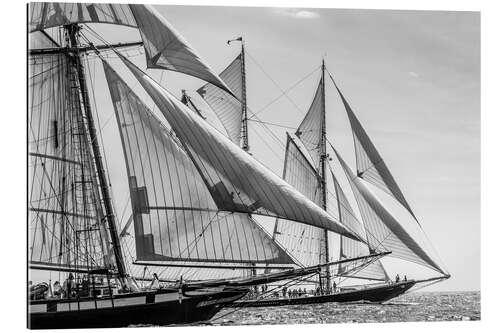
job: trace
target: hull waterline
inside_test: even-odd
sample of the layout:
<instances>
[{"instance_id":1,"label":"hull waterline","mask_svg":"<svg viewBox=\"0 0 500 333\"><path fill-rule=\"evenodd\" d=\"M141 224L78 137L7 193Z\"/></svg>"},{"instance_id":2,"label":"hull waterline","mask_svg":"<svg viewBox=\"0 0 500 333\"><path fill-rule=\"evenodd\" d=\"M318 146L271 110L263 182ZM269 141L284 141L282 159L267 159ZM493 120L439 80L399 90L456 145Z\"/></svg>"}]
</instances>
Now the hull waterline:
<instances>
[{"instance_id":1,"label":"hull waterline","mask_svg":"<svg viewBox=\"0 0 500 333\"><path fill-rule=\"evenodd\" d=\"M312 296L308 297L286 298L236 301L228 306L233 307L261 307L280 306L306 304L337 302L339 303L346 302L368 301L369 302L383 302L399 296L407 291L415 285L416 281L412 280L407 281L364 288L352 290L343 291L328 295Z\"/></svg>"}]
</instances>

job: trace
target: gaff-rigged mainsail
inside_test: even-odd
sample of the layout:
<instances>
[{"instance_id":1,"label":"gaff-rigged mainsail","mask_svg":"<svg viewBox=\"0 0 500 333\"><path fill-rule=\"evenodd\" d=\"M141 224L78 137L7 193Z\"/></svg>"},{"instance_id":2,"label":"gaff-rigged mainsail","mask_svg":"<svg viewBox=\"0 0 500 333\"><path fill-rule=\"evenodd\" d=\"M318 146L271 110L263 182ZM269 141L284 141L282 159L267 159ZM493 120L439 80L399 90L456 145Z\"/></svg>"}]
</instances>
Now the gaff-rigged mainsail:
<instances>
[{"instance_id":1,"label":"gaff-rigged mainsail","mask_svg":"<svg viewBox=\"0 0 500 333\"><path fill-rule=\"evenodd\" d=\"M201 176L173 133L162 125L161 123L108 64L103 60L105 73L110 91L121 136L128 174L133 214L137 257L138 261L186 261L209 262L240 262L274 264L293 264L293 262L251 218L245 213L219 211Z\"/></svg>"},{"instance_id":2,"label":"gaff-rigged mainsail","mask_svg":"<svg viewBox=\"0 0 500 333\"><path fill-rule=\"evenodd\" d=\"M29 31L32 32L73 23L108 23L138 28L143 40L148 68L160 68L179 72L190 75L211 83L231 94L231 90L227 86L215 73L172 25L150 5L103 4L80 3L35 2L29 4Z\"/></svg>"},{"instance_id":3,"label":"gaff-rigged mainsail","mask_svg":"<svg viewBox=\"0 0 500 333\"><path fill-rule=\"evenodd\" d=\"M226 83L237 98L229 94L225 91L210 83L206 84L197 90L200 95L216 114L227 132L229 137L235 144L240 145L241 138L242 118L243 115L241 102L243 94L242 75L242 56L240 53L228 67L223 70L219 75L222 80Z\"/></svg>"},{"instance_id":4,"label":"gaff-rigged mainsail","mask_svg":"<svg viewBox=\"0 0 500 333\"><path fill-rule=\"evenodd\" d=\"M107 234L102 224L103 216L93 170L91 152L83 116L80 107L81 100L78 91L78 81L74 67L70 65L70 58L64 54L29 56L29 86L28 107L30 118L28 127L29 149L29 245L29 265L66 269L76 268L90 270L108 267L111 259L108 255L108 245ZM49 39L40 34L31 43L36 45L55 46Z\"/></svg>"},{"instance_id":5,"label":"gaff-rigged mainsail","mask_svg":"<svg viewBox=\"0 0 500 333\"><path fill-rule=\"evenodd\" d=\"M319 264L321 242L323 239L323 229L308 225L297 223L289 223L277 218L274 229L273 237L288 250L291 255L300 263L305 266L315 265ZM283 175L283 179L319 206L322 200L321 183L319 176L317 172L304 155L290 135L287 133L287 139Z\"/></svg>"},{"instance_id":6,"label":"gaff-rigged mainsail","mask_svg":"<svg viewBox=\"0 0 500 333\"><path fill-rule=\"evenodd\" d=\"M349 104L334 81L334 84L341 98L347 113L351 126L355 146L356 158L357 176L378 187L393 196L400 204L404 206L413 217L417 220L415 215L385 163L352 110Z\"/></svg>"},{"instance_id":7,"label":"gaff-rigged mainsail","mask_svg":"<svg viewBox=\"0 0 500 333\"><path fill-rule=\"evenodd\" d=\"M385 249L392 252L391 256L426 266L443 274L447 274L441 268L404 229L400 224L379 201L366 186L361 178L355 176L349 167L334 148L333 148L348 179L359 207L367 234L368 243L371 248L378 249L381 245Z\"/></svg>"},{"instance_id":8,"label":"gaff-rigged mainsail","mask_svg":"<svg viewBox=\"0 0 500 333\"><path fill-rule=\"evenodd\" d=\"M274 174L194 113L158 84L128 60L120 55L120 57L152 98L187 150L210 191L219 210L247 213L252 213L283 218L316 226L356 239L363 239L338 223L334 218L297 191L290 185Z\"/></svg>"}]
</instances>

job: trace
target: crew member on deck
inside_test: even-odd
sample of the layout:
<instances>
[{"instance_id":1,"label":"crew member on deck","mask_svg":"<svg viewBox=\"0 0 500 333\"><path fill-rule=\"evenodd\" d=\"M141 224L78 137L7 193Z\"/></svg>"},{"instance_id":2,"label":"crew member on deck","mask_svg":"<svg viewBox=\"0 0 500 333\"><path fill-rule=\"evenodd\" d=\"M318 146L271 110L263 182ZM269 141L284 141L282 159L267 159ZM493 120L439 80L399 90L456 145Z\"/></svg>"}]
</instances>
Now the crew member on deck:
<instances>
[{"instance_id":1,"label":"crew member on deck","mask_svg":"<svg viewBox=\"0 0 500 333\"><path fill-rule=\"evenodd\" d=\"M400 277L398 273L395 278L395 282L398 283L400 281Z\"/></svg>"}]
</instances>

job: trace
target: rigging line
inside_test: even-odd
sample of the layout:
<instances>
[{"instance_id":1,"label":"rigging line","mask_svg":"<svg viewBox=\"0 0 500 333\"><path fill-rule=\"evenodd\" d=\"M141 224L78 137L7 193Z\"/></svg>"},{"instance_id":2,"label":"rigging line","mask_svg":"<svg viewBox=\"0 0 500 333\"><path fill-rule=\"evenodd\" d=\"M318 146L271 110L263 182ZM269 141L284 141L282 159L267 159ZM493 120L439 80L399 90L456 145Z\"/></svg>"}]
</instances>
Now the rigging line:
<instances>
[{"instance_id":1,"label":"rigging line","mask_svg":"<svg viewBox=\"0 0 500 333\"><path fill-rule=\"evenodd\" d=\"M214 321L222 318L241 310L254 304L264 297L266 294L270 294L276 290L277 289L287 286L293 286L299 284L300 282L307 281L307 279L317 274L318 273L314 272L310 274L309 275L297 277L282 285L279 285L279 284L275 287L267 291L260 295L260 298L258 298L253 302L245 306L239 307L236 308L236 309L222 315L218 317L212 318L211 321Z\"/></svg>"},{"instance_id":2,"label":"rigging line","mask_svg":"<svg viewBox=\"0 0 500 333\"><path fill-rule=\"evenodd\" d=\"M270 106L279 100L285 95L292 90L301 83L307 79L320 69L321 66L319 66L315 68L309 73L301 79L286 89L285 90L281 90L281 88L279 89L283 92L282 93L265 105L258 110L252 115L247 119L251 121L251 118L267 109Z\"/></svg>"},{"instance_id":3,"label":"rigging line","mask_svg":"<svg viewBox=\"0 0 500 333\"><path fill-rule=\"evenodd\" d=\"M282 89L280 85L269 75L255 58L254 58L247 49L246 53L250 58L259 68L273 83L282 93L292 104L298 111L302 113L302 111L291 98L287 95L286 91ZM314 71L308 74L307 77L311 75L315 72L321 67L319 66L314 69ZM262 109L259 111L258 112L262 111Z\"/></svg>"},{"instance_id":4,"label":"rigging line","mask_svg":"<svg viewBox=\"0 0 500 333\"><path fill-rule=\"evenodd\" d=\"M248 121L252 121L253 122L265 124L279 127L288 129L295 130L296 128L294 127L282 125L276 123L268 122L258 120L250 119L249 117Z\"/></svg>"}]
</instances>

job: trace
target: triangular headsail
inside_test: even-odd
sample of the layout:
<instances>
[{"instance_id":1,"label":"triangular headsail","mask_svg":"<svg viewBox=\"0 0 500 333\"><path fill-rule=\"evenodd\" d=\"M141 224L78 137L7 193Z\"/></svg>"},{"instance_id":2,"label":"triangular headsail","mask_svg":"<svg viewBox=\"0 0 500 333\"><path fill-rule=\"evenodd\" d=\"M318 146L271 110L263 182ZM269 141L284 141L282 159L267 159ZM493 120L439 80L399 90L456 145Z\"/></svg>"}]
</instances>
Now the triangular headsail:
<instances>
[{"instance_id":1,"label":"triangular headsail","mask_svg":"<svg viewBox=\"0 0 500 333\"><path fill-rule=\"evenodd\" d=\"M217 207L196 168L172 132L165 128L161 123L108 64L103 61L106 76L119 127L127 168L133 213L137 260L144 261L174 261L235 262L292 264L293 262L247 214L219 212Z\"/></svg>"},{"instance_id":2,"label":"triangular headsail","mask_svg":"<svg viewBox=\"0 0 500 333\"><path fill-rule=\"evenodd\" d=\"M356 239L363 239L338 223L335 219L265 167L194 113L158 84L124 57L120 57L154 101L183 144L198 170L203 176L215 202L220 210L248 213L253 213L283 218L316 226Z\"/></svg>"},{"instance_id":3,"label":"triangular headsail","mask_svg":"<svg viewBox=\"0 0 500 333\"><path fill-rule=\"evenodd\" d=\"M324 99L324 95L323 78L321 78L316 91L312 102L306 115L296 131L296 136L300 138L302 142L307 149L316 167L318 167L321 156L322 130L325 125L324 123L325 119L324 112L325 112L323 103Z\"/></svg>"},{"instance_id":4,"label":"triangular headsail","mask_svg":"<svg viewBox=\"0 0 500 333\"><path fill-rule=\"evenodd\" d=\"M239 54L231 63L228 67L221 72L219 76L226 83L237 98L229 94L225 91L210 83L206 84L197 90L197 91L219 118L229 137L235 144L239 145L241 137L242 119L243 114L241 101L242 97L242 65L241 54Z\"/></svg>"},{"instance_id":5,"label":"triangular headsail","mask_svg":"<svg viewBox=\"0 0 500 333\"><path fill-rule=\"evenodd\" d=\"M334 185L335 192L337 200L339 215L339 219L341 223L348 226L352 229L363 235L365 234L363 226L358 220L345 194L332 171L331 173ZM337 275L376 280L386 281L388 277L380 261L378 260L364 267L350 271L351 267L351 264L340 264L338 267ZM354 258L367 255L372 252L366 244L340 236L340 249L339 260L350 258Z\"/></svg>"},{"instance_id":6,"label":"triangular headsail","mask_svg":"<svg viewBox=\"0 0 500 333\"><path fill-rule=\"evenodd\" d=\"M147 64L149 68L160 68L179 72L190 75L211 83L232 95L232 92L172 25L150 5L122 4L78 3L36 2L29 4L29 31L33 32L64 25L75 23L108 23L138 28L142 38L146 55Z\"/></svg>"},{"instance_id":7,"label":"triangular headsail","mask_svg":"<svg viewBox=\"0 0 500 333\"><path fill-rule=\"evenodd\" d=\"M411 215L418 221L410 206L382 158L359 121L352 110L349 104L334 81L336 88L341 98L347 113L350 122L354 140L356 157L357 176L374 185L391 195L406 208Z\"/></svg>"},{"instance_id":8,"label":"triangular headsail","mask_svg":"<svg viewBox=\"0 0 500 333\"><path fill-rule=\"evenodd\" d=\"M305 266L309 266L319 264L321 242L324 231L319 228L298 223L290 223L277 219L274 226L273 238L286 248L296 261ZM304 155L290 135L287 133L287 139L283 175L283 179L293 186L305 196L320 206L322 197L321 186L321 182L317 172Z\"/></svg>"},{"instance_id":9,"label":"triangular headsail","mask_svg":"<svg viewBox=\"0 0 500 333\"><path fill-rule=\"evenodd\" d=\"M372 249L378 249L382 246L386 249L392 252L391 256L423 265L435 270L443 274L445 274L441 267L436 263L401 225L379 201L363 183L362 179L355 176L349 167L334 148L333 148L348 179L359 207L367 234L368 243Z\"/></svg>"}]
</instances>

